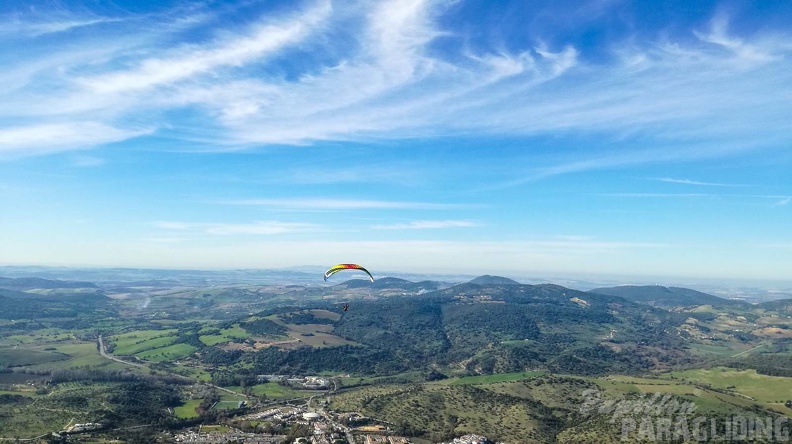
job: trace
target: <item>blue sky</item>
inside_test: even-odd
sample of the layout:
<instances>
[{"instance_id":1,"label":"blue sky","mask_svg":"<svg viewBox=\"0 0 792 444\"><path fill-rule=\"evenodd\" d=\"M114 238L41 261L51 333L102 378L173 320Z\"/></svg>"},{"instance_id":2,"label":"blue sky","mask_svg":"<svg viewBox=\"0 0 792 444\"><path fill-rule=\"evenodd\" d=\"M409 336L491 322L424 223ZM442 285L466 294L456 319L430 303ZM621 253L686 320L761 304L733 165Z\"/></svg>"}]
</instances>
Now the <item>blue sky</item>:
<instances>
[{"instance_id":1,"label":"blue sky","mask_svg":"<svg viewBox=\"0 0 792 444\"><path fill-rule=\"evenodd\" d=\"M0 7L0 222L0 264L190 268L265 268L357 262L375 270L518 274L602 274L792 280L792 4L787 1L742 2L512 1L343 1L148 2L4 1Z\"/></svg>"}]
</instances>

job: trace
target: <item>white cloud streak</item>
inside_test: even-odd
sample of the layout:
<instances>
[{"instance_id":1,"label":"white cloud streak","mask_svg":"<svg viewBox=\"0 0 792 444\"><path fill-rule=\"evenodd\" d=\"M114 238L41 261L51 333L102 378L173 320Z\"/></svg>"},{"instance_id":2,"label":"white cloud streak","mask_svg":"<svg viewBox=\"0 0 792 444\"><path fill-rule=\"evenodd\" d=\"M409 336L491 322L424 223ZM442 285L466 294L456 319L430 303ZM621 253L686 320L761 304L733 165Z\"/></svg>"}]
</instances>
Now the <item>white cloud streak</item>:
<instances>
[{"instance_id":1,"label":"white cloud streak","mask_svg":"<svg viewBox=\"0 0 792 444\"><path fill-rule=\"evenodd\" d=\"M463 220L420 220L418 221L412 221L408 223L402 223L378 225L374 225L370 228L385 230L412 230L433 229L462 228L475 227L479 225L471 221Z\"/></svg>"},{"instance_id":2,"label":"white cloud streak","mask_svg":"<svg viewBox=\"0 0 792 444\"><path fill-rule=\"evenodd\" d=\"M170 57L144 59L137 67L130 70L113 72L96 76L78 79L84 86L100 94L115 94L145 89L164 84L169 84L225 67L238 67L256 61L260 61L265 56L273 54L287 46L300 41L326 18L331 9L329 1L323 1L320 5L295 19L281 24L261 24L246 35L239 36L203 47L194 48L190 46L177 49Z\"/></svg>"},{"instance_id":3,"label":"white cloud streak","mask_svg":"<svg viewBox=\"0 0 792 444\"><path fill-rule=\"evenodd\" d=\"M596 193L597 196L617 197L640 198L689 198L708 197L712 197L716 195L701 193Z\"/></svg>"},{"instance_id":4,"label":"white cloud streak","mask_svg":"<svg viewBox=\"0 0 792 444\"><path fill-rule=\"evenodd\" d=\"M155 227L167 230L171 230L187 232L197 232L212 235L230 236L249 235L275 235L289 233L321 230L322 227L314 224L304 223L273 221L260 221L252 223L193 223L166 221L159 221L152 223Z\"/></svg>"},{"instance_id":5,"label":"white cloud streak","mask_svg":"<svg viewBox=\"0 0 792 444\"><path fill-rule=\"evenodd\" d=\"M402 201L374 200L357 199L307 198L300 198L296 199L248 199L224 201L218 203L232 205L261 206L279 209L310 210L365 210L369 209L390 210L410 209L415 210L447 210L480 208L480 205L472 204L458 204Z\"/></svg>"},{"instance_id":6,"label":"white cloud streak","mask_svg":"<svg viewBox=\"0 0 792 444\"><path fill-rule=\"evenodd\" d=\"M724 16L718 16L712 21L710 30L704 33L694 31L694 34L702 41L717 45L733 53L736 57L737 61L744 64L749 67L759 63L763 63L771 61L778 60L778 56L771 53L759 46L748 43L741 39L733 37L728 34L728 19Z\"/></svg>"},{"instance_id":7,"label":"white cloud streak","mask_svg":"<svg viewBox=\"0 0 792 444\"><path fill-rule=\"evenodd\" d=\"M666 198L670 199L677 198L687 199L692 198L718 198L741 199L779 199L773 205L774 207L787 205L792 202L792 197L788 196L774 195L731 194L719 193L720 194L708 193L592 193L591 196L613 197L636 198Z\"/></svg>"},{"instance_id":8,"label":"white cloud streak","mask_svg":"<svg viewBox=\"0 0 792 444\"><path fill-rule=\"evenodd\" d=\"M72 122L70 123L53 123L7 128L0 128L0 156L9 155L23 155L40 154L87 148L95 145L116 142L152 133L151 129L122 129L95 122Z\"/></svg>"},{"instance_id":9,"label":"white cloud streak","mask_svg":"<svg viewBox=\"0 0 792 444\"><path fill-rule=\"evenodd\" d=\"M719 183L705 182L693 180L686 179L664 178L655 178L651 180L654 180L669 183L679 184L700 186L723 187L741 187L745 185Z\"/></svg>"},{"instance_id":10,"label":"white cloud streak","mask_svg":"<svg viewBox=\"0 0 792 444\"><path fill-rule=\"evenodd\" d=\"M791 196L780 200L775 203L774 206L785 206L791 203L792 201L792 196Z\"/></svg>"},{"instance_id":11,"label":"white cloud streak","mask_svg":"<svg viewBox=\"0 0 792 444\"><path fill-rule=\"evenodd\" d=\"M31 20L27 19L24 20L18 16L6 16L0 18L0 36L11 37L38 37L43 35L59 33L89 26L122 21L121 19L105 17L87 18L72 18L68 16L42 17Z\"/></svg>"},{"instance_id":12,"label":"white cloud streak","mask_svg":"<svg viewBox=\"0 0 792 444\"><path fill-rule=\"evenodd\" d=\"M368 183L397 183L402 185L419 184L425 183L430 174L426 170L426 166L411 162L397 162L386 165L379 165L367 162L363 167L333 167L329 169L306 166L283 171L273 172L267 178L263 179L271 183L292 183L304 185L309 184Z\"/></svg>"}]
</instances>

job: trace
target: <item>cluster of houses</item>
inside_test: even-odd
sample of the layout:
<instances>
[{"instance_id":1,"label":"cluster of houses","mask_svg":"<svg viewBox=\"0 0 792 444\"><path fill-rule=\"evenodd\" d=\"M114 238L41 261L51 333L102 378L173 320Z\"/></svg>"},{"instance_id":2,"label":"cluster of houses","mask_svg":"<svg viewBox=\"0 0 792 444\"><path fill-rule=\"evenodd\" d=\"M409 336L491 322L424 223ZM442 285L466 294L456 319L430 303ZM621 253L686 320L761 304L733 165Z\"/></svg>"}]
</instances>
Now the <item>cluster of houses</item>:
<instances>
[{"instance_id":1,"label":"cluster of houses","mask_svg":"<svg viewBox=\"0 0 792 444\"><path fill-rule=\"evenodd\" d=\"M301 444L335 444L352 439L349 434L353 430L356 434L355 441L360 443L361 437L364 444L412 444L408 438L397 436L388 436L389 428L382 425L364 425L352 429L336 422L335 415L328 417L319 412L309 411L304 406L274 408L245 415L243 419L252 421L273 420L306 425L311 428L311 435L297 440ZM239 430L207 433L199 431L188 431L174 436L176 443L224 444L230 442L244 444L280 444L285 436L245 433ZM258 382L277 382L305 388L325 388L332 384L331 379L318 376L294 377L283 375L257 375ZM442 444L493 444L486 437L473 434L454 439L452 442ZM341 421L346 420L350 423L364 422L366 418L358 413L346 413L341 415Z\"/></svg>"},{"instance_id":2,"label":"cluster of houses","mask_svg":"<svg viewBox=\"0 0 792 444\"><path fill-rule=\"evenodd\" d=\"M269 375L264 374L260 375L257 375L257 383L274 382L284 382L289 385L305 389L324 389L329 387L331 382L328 378L316 376L299 377L283 375Z\"/></svg>"},{"instance_id":3,"label":"cluster of houses","mask_svg":"<svg viewBox=\"0 0 792 444\"><path fill-rule=\"evenodd\" d=\"M266 435L247 433L233 430L226 432L222 432L204 433L189 431L175 435L174 438L177 443L214 444L236 443L241 444L281 444L286 437L282 435Z\"/></svg>"},{"instance_id":4,"label":"cluster of houses","mask_svg":"<svg viewBox=\"0 0 792 444\"><path fill-rule=\"evenodd\" d=\"M66 433L80 433L90 431L98 430L103 428L102 424L96 423L80 423L72 425L65 430Z\"/></svg>"},{"instance_id":5,"label":"cluster of houses","mask_svg":"<svg viewBox=\"0 0 792 444\"><path fill-rule=\"evenodd\" d=\"M255 420L275 418L289 419L295 423L312 425L312 436L297 439L297 444L331 444L347 441L345 435L349 430L345 427L336 424L329 419L324 420L322 415L314 412L307 412L302 409L296 409L290 412L284 412L279 409L272 409L245 416L245 419ZM224 432L213 432L209 433L189 431L178 434L174 436L176 443L215 444L235 443L244 444L281 444L285 437L278 435L266 435L250 433L244 433L238 430L231 430ZM367 434L357 438L356 442L363 437L363 444L412 444L408 438L397 436L389 436L377 434ZM445 444L493 444L492 441L483 436L474 434L468 434Z\"/></svg>"},{"instance_id":6,"label":"cluster of houses","mask_svg":"<svg viewBox=\"0 0 792 444\"><path fill-rule=\"evenodd\" d=\"M455 439L449 443L442 443L445 444L492 444L492 441L485 437L480 435L473 434L469 434Z\"/></svg>"},{"instance_id":7,"label":"cluster of houses","mask_svg":"<svg viewBox=\"0 0 792 444\"><path fill-rule=\"evenodd\" d=\"M404 437L392 436L370 435L365 435L365 444L412 444L408 439Z\"/></svg>"},{"instance_id":8,"label":"cluster of houses","mask_svg":"<svg viewBox=\"0 0 792 444\"><path fill-rule=\"evenodd\" d=\"M299 412L291 411L284 411L278 408L274 408L269 410L264 411L250 414L243 417L243 419L248 420L262 420L269 419L284 420L288 420L295 416Z\"/></svg>"},{"instance_id":9,"label":"cluster of houses","mask_svg":"<svg viewBox=\"0 0 792 444\"><path fill-rule=\"evenodd\" d=\"M280 409L272 409L261 412L252 413L248 415L243 417L243 419L252 420L257 420L273 418L278 419L283 419L283 411Z\"/></svg>"}]
</instances>

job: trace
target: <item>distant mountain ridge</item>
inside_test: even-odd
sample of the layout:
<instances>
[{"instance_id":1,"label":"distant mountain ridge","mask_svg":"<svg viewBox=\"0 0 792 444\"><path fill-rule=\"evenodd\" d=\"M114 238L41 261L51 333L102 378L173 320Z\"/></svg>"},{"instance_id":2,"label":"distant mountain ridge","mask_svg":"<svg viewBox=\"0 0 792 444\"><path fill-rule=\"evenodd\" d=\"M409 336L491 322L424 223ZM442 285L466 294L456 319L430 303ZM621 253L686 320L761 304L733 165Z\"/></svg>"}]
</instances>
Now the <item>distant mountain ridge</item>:
<instances>
[{"instance_id":1,"label":"distant mountain ridge","mask_svg":"<svg viewBox=\"0 0 792 444\"><path fill-rule=\"evenodd\" d=\"M0 288L0 298L4 299L8 298L13 299L34 299L37 295L32 294L14 290L4 288Z\"/></svg>"},{"instance_id":2,"label":"distant mountain ridge","mask_svg":"<svg viewBox=\"0 0 792 444\"><path fill-rule=\"evenodd\" d=\"M600 288L589 290L589 293L594 293L622 297L628 300L636 302L660 306L687 306L702 305L725 306L746 306L751 305L743 301L725 299L720 297L686 288L678 287L666 287L657 285L649 286L641 286L626 285L622 286Z\"/></svg>"},{"instance_id":3,"label":"distant mountain ridge","mask_svg":"<svg viewBox=\"0 0 792 444\"><path fill-rule=\"evenodd\" d=\"M436 290L442 287L442 283L435 281L424 281L416 282L394 277L386 277L377 279L373 283L365 279L352 279L338 284L338 286L344 286L347 288L365 288L369 287L373 289L399 289L407 291L422 291L420 290L431 291Z\"/></svg>"},{"instance_id":4,"label":"distant mountain ridge","mask_svg":"<svg viewBox=\"0 0 792 444\"><path fill-rule=\"evenodd\" d=\"M509 278L498 276L487 275L483 275L473 279L468 283L479 285L521 285L520 283Z\"/></svg>"},{"instance_id":5,"label":"distant mountain ridge","mask_svg":"<svg viewBox=\"0 0 792 444\"><path fill-rule=\"evenodd\" d=\"M8 278L0 277L0 288L18 291L23 291L35 289L64 289L87 288L98 288L95 284L90 282L70 281L53 280L34 277L12 278Z\"/></svg>"},{"instance_id":6,"label":"distant mountain ridge","mask_svg":"<svg viewBox=\"0 0 792 444\"><path fill-rule=\"evenodd\" d=\"M792 299L781 299L777 300L764 302L757 304L757 306L765 309L776 310L792 314Z\"/></svg>"}]
</instances>

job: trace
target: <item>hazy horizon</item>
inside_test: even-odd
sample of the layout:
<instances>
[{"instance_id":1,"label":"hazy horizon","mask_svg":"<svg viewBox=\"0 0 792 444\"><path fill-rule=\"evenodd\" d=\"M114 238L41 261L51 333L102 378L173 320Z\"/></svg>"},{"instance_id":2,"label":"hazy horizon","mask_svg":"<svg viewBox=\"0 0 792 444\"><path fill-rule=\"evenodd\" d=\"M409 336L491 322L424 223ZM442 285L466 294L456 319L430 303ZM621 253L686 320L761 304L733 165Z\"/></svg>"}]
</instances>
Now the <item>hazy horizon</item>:
<instances>
[{"instance_id":1,"label":"hazy horizon","mask_svg":"<svg viewBox=\"0 0 792 444\"><path fill-rule=\"evenodd\" d=\"M771 296L778 292L780 298L792 297L792 281L776 280L760 280L699 278L676 276L639 276L596 274L578 274L550 273L546 274L514 273L492 271L472 272L433 272L429 270L397 270L391 269L381 270L373 269L372 273L376 279L392 277L415 281L422 280L434 280L452 283L462 283L483 275L506 277L520 283L533 285L543 283L559 285L574 289L585 290L601 287L632 285L659 285L667 287L686 287L726 297L737 297L753 290L761 290L765 294ZM365 280L365 276L348 275L335 282L323 282L322 275L327 267L318 265L307 265L277 268L259 268L241 269L227 268L205 269L126 267L85 267L22 265L0 265L0 277L20 278L25 277L42 277L46 279L71 280L76 281L84 280L100 282L104 280L137 280L130 277L123 278L112 273L116 270L137 272L143 274L155 272L167 274L158 278L165 279L168 273L173 273L172 277L178 278L180 273L209 273L214 274L233 273L301 273L307 275L316 274L315 282L300 281L295 283L309 285L334 285L346 280L359 278ZM98 273L85 277L84 273ZM96 279L101 275L104 279Z\"/></svg>"}]
</instances>

